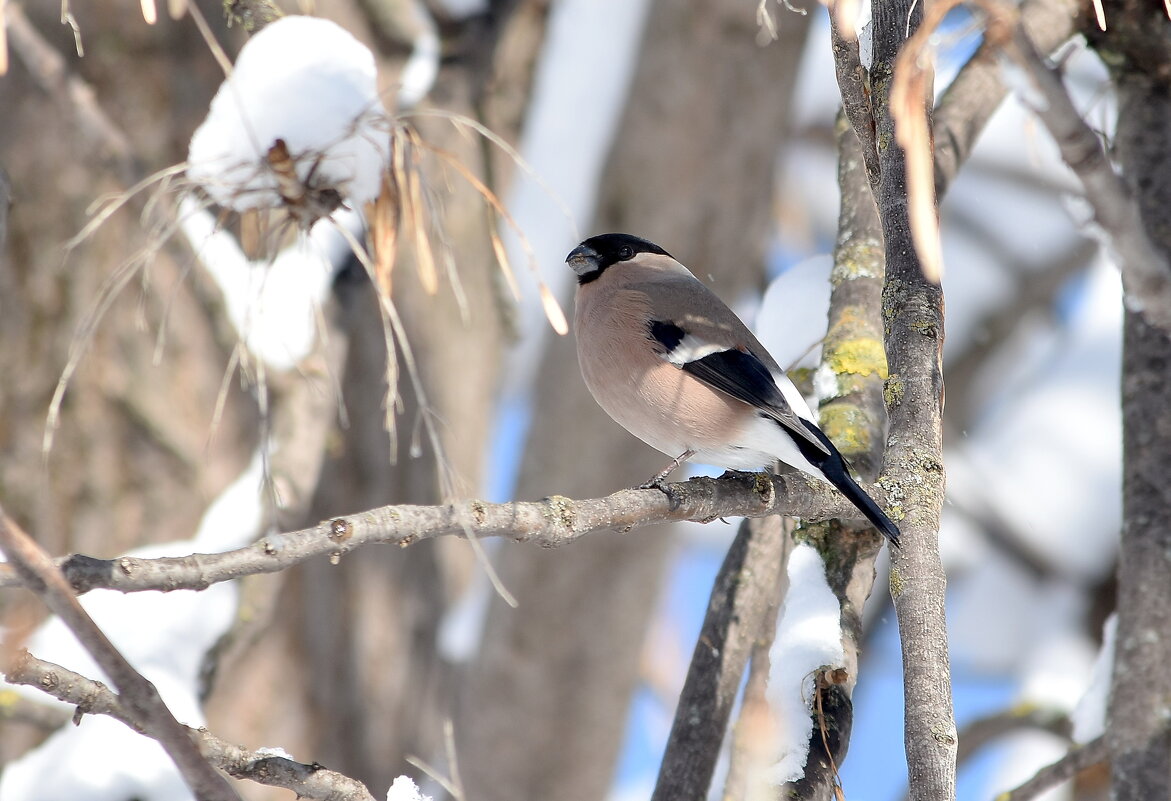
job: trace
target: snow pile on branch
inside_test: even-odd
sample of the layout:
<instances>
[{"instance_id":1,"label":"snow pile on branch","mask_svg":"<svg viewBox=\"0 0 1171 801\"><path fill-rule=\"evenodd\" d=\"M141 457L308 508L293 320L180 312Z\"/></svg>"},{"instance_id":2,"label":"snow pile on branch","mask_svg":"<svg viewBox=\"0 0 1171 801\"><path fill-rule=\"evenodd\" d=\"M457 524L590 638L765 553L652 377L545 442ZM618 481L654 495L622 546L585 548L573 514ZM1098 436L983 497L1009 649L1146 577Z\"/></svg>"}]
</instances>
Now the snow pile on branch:
<instances>
[{"instance_id":1,"label":"snow pile on branch","mask_svg":"<svg viewBox=\"0 0 1171 801\"><path fill-rule=\"evenodd\" d=\"M310 17L288 16L267 26L244 45L232 72L215 95L207 118L191 137L187 176L203 187L218 204L238 210L277 207L300 199L290 196L289 181L313 193L330 192L336 209L343 199L359 205L377 197L389 157L388 117L378 94L374 57L368 48L335 23Z\"/></svg>"},{"instance_id":2,"label":"snow pile on branch","mask_svg":"<svg viewBox=\"0 0 1171 801\"><path fill-rule=\"evenodd\" d=\"M291 370L312 352L318 337L317 320L339 270L352 252L343 230L360 239L362 227L360 216L356 212L344 211L334 215L333 221L314 226L273 258L255 261L248 259L232 234L218 227L215 216L199 207L190 197L180 202L181 229L200 261L222 291L226 313L250 353L270 368L278 370Z\"/></svg>"},{"instance_id":3,"label":"snow pile on branch","mask_svg":"<svg viewBox=\"0 0 1171 801\"><path fill-rule=\"evenodd\" d=\"M387 801L431 801L431 797L422 794L422 793L413 780L409 777L403 775L396 778L389 789L387 795Z\"/></svg>"},{"instance_id":4,"label":"snow pile on branch","mask_svg":"<svg viewBox=\"0 0 1171 801\"><path fill-rule=\"evenodd\" d=\"M841 643L840 606L825 577L825 566L818 552L807 544L798 544L790 556L787 569L789 585L770 654L771 667L769 680L768 697L778 719L778 760L773 769L773 781L778 784L794 781L803 775L813 728L812 710L815 690L815 677L820 670L842 666L845 657Z\"/></svg>"}]
</instances>

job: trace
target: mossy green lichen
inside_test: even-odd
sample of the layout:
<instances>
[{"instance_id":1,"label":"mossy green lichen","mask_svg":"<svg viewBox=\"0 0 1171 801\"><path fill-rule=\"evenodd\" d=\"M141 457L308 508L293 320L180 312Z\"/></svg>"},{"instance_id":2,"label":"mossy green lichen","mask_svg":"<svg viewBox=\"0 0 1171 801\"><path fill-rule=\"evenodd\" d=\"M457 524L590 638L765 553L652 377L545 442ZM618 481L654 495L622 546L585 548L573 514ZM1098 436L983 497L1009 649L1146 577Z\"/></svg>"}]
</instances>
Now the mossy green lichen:
<instances>
[{"instance_id":1,"label":"mossy green lichen","mask_svg":"<svg viewBox=\"0 0 1171 801\"><path fill-rule=\"evenodd\" d=\"M788 371L787 374L790 379L804 395L808 396L813 394L813 385L814 369L806 367L798 367Z\"/></svg>"},{"instance_id":2,"label":"mossy green lichen","mask_svg":"<svg viewBox=\"0 0 1171 801\"><path fill-rule=\"evenodd\" d=\"M753 474L753 491L766 503L771 503L773 499L774 488L771 474L767 472L757 472Z\"/></svg>"}]
</instances>

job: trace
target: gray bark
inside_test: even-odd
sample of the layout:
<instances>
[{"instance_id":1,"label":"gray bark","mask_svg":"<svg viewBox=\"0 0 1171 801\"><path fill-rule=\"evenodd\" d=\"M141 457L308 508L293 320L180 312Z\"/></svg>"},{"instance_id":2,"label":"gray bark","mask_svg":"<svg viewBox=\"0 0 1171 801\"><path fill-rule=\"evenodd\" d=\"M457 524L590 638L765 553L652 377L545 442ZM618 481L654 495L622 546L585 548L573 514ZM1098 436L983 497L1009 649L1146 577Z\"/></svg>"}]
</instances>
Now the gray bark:
<instances>
[{"instance_id":1,"label":"gray bark","mask_svg":"<svg viewBox=\"0 0 1171 801\"><path fill-rule=\"evenodd\" d=\"M1171 499L1166 488L1171 469L1171 340L1167 332L1148 323L1142 314L1127 309L1124 325L1122 395L1123 433L1123 522L1117 597L1118 631L1106 737L1111 763L1112 798L1118 801L1171 797L1171 612ZM1107 32L1100 32L1087 21L1084 32L1110 69L1120 101L1115 155L1124 179L1137 200L1146 232L1165 260L1171 259L1171 143L1166 139L1171 120L1171 24L1162 8L1136 0L1106 3Z\"/></svg>"},{"instance_id":2,"label":"gray bark","mask_svg":"<svg viewBox=\"0 0 1171 801\"><path fill-rule=\"evenodd\" d=\"M879 177L874 194L883 228L886 274L883 299L889 377L885 392L891 428L882 483L895 498L894 517L903 533L903 547L892 553L891 591L898 617L902 647L905 699L904 736L912 801L946 801L955 797L956 730L951 695L950 669L944 608L946 582L938 550L938 531L944 495L942 448L942 348L944 332L942 288L924 279L910 231L907 202L905 156L896 139L889 103L893 78L893 59L909 33L913 34L921 21L922 3L903 2L874 5L874 66L871 74L878 148Z\"/></svg>"}]
</instances>

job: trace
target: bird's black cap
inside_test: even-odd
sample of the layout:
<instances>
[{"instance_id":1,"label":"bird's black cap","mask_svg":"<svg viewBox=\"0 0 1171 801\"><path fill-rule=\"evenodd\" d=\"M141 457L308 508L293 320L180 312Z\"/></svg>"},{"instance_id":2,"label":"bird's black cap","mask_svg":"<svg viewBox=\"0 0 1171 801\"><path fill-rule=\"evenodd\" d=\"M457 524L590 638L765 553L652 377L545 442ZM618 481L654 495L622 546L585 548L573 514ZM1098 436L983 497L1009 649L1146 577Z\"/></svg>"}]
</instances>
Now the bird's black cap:
<instances>
[{"instance_id":1,"label":"bird's black cap","mask_svg":"<svg viewBox=\"0 0 1171 801\"><path fill-rule=\"evenodd\" d=\"M607 269L615 264L628 260L640 253L651 253L671 257L664 249L649 241L633 235L622 233L608 233L591 237L585 240L567 256L566 261L577 274L580 285L597 279Z\"/></svg>"}]
</instances>

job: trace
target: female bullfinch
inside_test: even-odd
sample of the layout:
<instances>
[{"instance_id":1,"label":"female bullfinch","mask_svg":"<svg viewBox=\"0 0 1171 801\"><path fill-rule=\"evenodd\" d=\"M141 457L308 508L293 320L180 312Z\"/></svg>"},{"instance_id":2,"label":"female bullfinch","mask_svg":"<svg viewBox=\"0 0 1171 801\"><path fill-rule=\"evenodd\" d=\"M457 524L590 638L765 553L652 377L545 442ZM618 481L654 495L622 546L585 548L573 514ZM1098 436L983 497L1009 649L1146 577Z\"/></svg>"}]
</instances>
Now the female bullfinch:
<instances>
[{"instance_id":1,"label":"female bullfinch","mask_svg":"<svg viewBox=\"0 0 1171 801\"><path fill-rule=\"evenodd\" d=\"M613 233L587 238L566 257L578 280L574 325L579 362L586 385L603 410L636 437L675 460L648 485L656 485L682 462L691 459L729 469L752 470L769 466L778 460L834 485L897 547L900 531L850 475L840 453L818 426L802 395L736 314L680 263L659 246L633 235Z\"/></svg>"}]
</instances>

